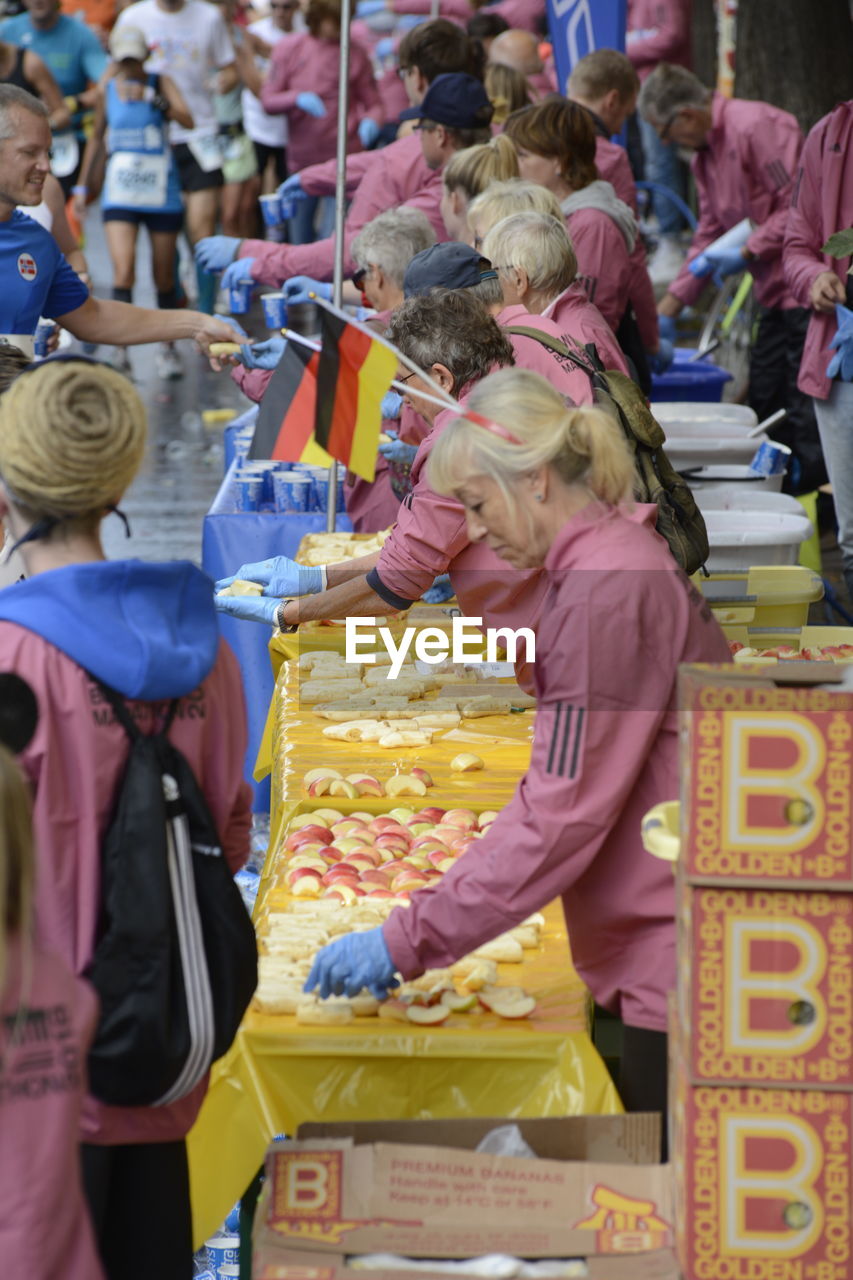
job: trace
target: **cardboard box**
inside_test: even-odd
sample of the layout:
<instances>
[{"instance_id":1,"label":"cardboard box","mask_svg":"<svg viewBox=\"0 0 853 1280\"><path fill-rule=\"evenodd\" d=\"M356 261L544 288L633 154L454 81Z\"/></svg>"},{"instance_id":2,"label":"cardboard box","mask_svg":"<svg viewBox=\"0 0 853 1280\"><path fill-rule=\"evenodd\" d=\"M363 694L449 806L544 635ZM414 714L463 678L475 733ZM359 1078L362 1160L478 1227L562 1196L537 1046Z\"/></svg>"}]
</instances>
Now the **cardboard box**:
<instances>
[{"instance_id":1,"label":"cardboard box","mask_svg":"<svg viewBox=\"0 0 853 1280\"><path fill-rule=\"evenodd\" d=\"M736 883L785 886L796 880L798 888L853 889L853 670L839 667L834 670L835 684L809 684L815 676L806 662L772 667L773 677L750 674L732 667L684 667L680 677L680 704L684 726L682 772L682 855L686 877L693 883Z\"/></svg>"},{"instance_id":2,"label":"cardboard box","mask_svg":"<svg viewBox=\"0 0 853 1280\"><path fill-rule=\"evenodd\" d=\"M548 1155L536 1160L479 1154L473 1150L484 1135L507 1120L438 1121L302 1127L298 1142L276 1145L268 1151L266 1194L255 1232L255 1275L268 1280L330 1280L347 1274L345 1255L380 1252L418 1258L463 1258L498 1252L526 1258L595 1257L598 1278L675 1277L669 1167L651 1162L660 1142L657 1116L619 1116L517 1121L528 1143ZM383 1271L383 1280L397 1273Z\"/></svg>"},{"instance_id":3,"label":"cardboard box","mask_svg":"<svg viewBox=\"0 0 853 1280\"><path fill-rule=\"evenodd\" d=\"M685 1069L694 1083L758 1084L800 1088L853 1088L853 895L725 887L695 887L679 882L678 1015L685 1041Z\"/></svg>"},{"instance_id":4,"label":"cardboard box","mask_svg":"<svg viewBox=\"0 0 853 1280\"><path fill-rule=\"evenodd\" d=\"M838 1092L690 1086L686 1069L677 1072L675 1092L673 1168L678 1257L685 1280L849 1280L851 1273L851 1178L853 1159L853 1095Z\"/></svg>"}]
</instances>

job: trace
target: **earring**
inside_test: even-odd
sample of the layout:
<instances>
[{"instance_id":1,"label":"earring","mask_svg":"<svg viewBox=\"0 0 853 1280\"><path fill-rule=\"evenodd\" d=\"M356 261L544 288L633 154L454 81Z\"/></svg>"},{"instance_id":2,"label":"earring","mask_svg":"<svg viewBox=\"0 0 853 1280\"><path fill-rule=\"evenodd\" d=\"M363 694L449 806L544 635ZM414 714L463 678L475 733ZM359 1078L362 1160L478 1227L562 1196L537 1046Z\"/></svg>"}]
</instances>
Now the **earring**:
<instances>
[{"instance_id":1,"label":"earring","mask_svg":"<svg viewBox=\"0 0 853 1280\"><path fill-rule=\"evenodd\" d=\"M544 495L538 492L535 496L535 500L540 503L544 501Z\"/></svg>"}]
</instances>

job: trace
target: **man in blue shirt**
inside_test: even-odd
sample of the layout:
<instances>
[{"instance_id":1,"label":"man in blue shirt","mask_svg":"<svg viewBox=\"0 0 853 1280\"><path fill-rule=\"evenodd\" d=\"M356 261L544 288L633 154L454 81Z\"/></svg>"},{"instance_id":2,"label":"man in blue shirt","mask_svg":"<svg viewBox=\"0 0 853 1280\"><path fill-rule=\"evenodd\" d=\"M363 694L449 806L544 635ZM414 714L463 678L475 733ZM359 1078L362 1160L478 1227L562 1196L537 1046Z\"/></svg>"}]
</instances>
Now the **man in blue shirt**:
<instances>
[{"instance_id":1,"label":"man in blue shirt","mask_svg":"<svg viewBox=\"0 0 853 1280\"><path fill-rule=\"evenodd\" d=\"M19 211L16 206L35 206L41 202L44 179L50 171L51 135L44 104L16 86L2 84L0 92L0 339L32 355L32 339L40 316L55 320L82 341L123 346L192 337L204 353L212 342L234 342L236 329L221 318L187 310L158 310L139 308L123 302L95 298L70 267L50 234L35 221Z\"/></svg>"},{"instance_id":2,"label":"man in blue shirt","mask_svg":"<svg viewBox=\"0 0 853 1280\"><path fill-rule=\"evenodd\" d=\"M0 39L35 52L46 63L60 87L72 114L74 130L57 134L54 143L53 171L68 195L79 172L84 142L82 131L83 112L94 106L94 88L106 67L108 59L95 34L81 21L61 14L59 0L25 0L26 12L0 23Z\"/></svg>"}]
</instances>

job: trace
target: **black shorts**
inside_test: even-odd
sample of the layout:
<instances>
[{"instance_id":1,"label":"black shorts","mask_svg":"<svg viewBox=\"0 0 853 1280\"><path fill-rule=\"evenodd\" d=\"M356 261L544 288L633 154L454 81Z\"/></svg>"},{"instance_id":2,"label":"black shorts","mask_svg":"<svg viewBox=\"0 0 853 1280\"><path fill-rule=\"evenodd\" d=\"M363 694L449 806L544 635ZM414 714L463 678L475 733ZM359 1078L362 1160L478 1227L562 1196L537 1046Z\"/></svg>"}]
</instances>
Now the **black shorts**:
<instances>
[{"instance_id":1,"label":"black shorts","mask_svg":"<svg viewBox=\"0 0 853 1280\"><path fill-rule=\"evenodd\" d=\"M183 211L177 212L148 212L125 208L110 208L102 211L102 222L114 221L128 223L138 226L145 226L150 233L166 232L177 233L182 229L184 216Z\"/></svg>"},{"instance_id":2,"label":"black shorts","mask_svg":"<svg viewBox=\"0 0 853 1280\"><path fill-rule=\"evenodd\" d=\"M262 176L271 157L274 161L275 172L279 185L288 177L287 164L287 157L286 148L269 145L255 140L254 144L258 165L258 171Z\"/></svg>"},{"instance_id":3,"label":"black shorts","mask_svg":"<svg viewBox=\"0 0 853 1280\"><path fill-rule=\"evenodd\" d=\"M185 194L223 187L224 179L221 168L206 172L200 166L186 143L175 143L172 148L178 171L180 187Z\"/></svg>"}]
</instances>

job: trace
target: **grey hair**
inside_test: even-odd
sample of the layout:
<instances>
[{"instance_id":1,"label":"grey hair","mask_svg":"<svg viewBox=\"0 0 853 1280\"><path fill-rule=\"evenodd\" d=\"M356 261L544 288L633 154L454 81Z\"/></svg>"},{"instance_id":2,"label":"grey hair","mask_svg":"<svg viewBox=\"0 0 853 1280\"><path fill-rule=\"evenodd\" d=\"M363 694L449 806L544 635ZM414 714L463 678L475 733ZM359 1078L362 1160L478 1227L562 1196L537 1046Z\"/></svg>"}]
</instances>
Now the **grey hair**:
<instances>
[{"instance_id":1,"label":"grey hair","mask_svg":"<svg viewBox=\"0 0 853 1280\"><path fill-rule=\"evenodd\" d=\"M405 272L412 258L435 243L436 235L426 215L420 210L404 206L397 209L391 209L379 215L365 225L352 242L351 253L359 267L378 266L402 291Z\"/></svg>"},{"instance_id":2,"label":"grey hair","mask_svg":"<svg viewBox=\"0 0 853 1280\"><path fill-rule=\"evenodd\" d=\"M514 362L513 347L483 304L473 295L473 289L453 290L437 289L428 294L407 299L392 314L386 337L404 354L428 372L435 363L445 366L454 378L454 394L459 394L466 385L484 377L496 366L511 366Z\"/></svg>"},{"instance_id":3,"label":"grey hair","mask_svg":"<svg viewBox=\"0 0 853 1280\"><path fill-rule=\"evenodd\" d=\"M526 272L530 289L545 294L549 301L559 295L574 282L577 272L577 259L564 222L548 214L526 211L507 216L490 228L484 240L483 251L492 261L498 261L502 267L518 267Z\"/></svg>"},{"instance_id":4,"label":"grey hair","mask_svg":"<svg viewBox=\"0 0 853 1280\"><path fill-rule=\"evenodd\" d=\"M16 107L47 120L49 116L48 110L44 103L25 90L15 85L9 84L0 84L0 142L13 137L16 131L11 118L12 109Z\"/></svg>"},{"instance_id":5,"label":"grey hair","mask_svg":"<svg viewBox=\"0 0 853 1280\"><path fill-rule=\"evenodd\" d=\"M643 118L653 125L661 126L675 117L680 110L687 108L704 108L711 98L711 91L691 72L683 67L661 62L642 85L638 100L638 109Z\"/></svg>"},{"instance_id":6,"label":"grey hair","mask_svg":"<svg viewBox=\"0 0 853 1280\"><path fill-rule=\"evenodd\" d=\"M503 306L503 295L499 278L489 278L480 280L477 284L468 287L465 291L477 298L488 308L497 305Z\"/></svg>"}]
</instances>

